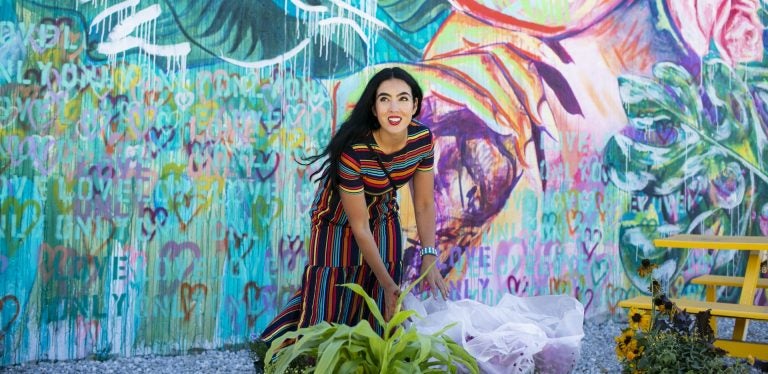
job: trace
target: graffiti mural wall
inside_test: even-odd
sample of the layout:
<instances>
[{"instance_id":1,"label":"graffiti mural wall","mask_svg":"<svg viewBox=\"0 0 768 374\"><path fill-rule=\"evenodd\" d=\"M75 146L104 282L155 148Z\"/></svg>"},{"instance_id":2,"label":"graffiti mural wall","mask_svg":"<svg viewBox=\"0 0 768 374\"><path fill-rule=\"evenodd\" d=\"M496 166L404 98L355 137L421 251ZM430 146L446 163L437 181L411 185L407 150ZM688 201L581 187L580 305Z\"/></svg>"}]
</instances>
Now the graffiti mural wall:
<instances>
[{"instance_id":1,"label":"graffiti mural wall","mask_svg":"<svg viewBox=\"0 0 768 374\"><path fill-rule=\"evenodd\" d=\"M744 264L743 257L656 250L650 240L668 234L768 235L768 79L764 45L768 7L763 0L611 0L588 5L581 1L399 0L202 0L66 0L56 1L0 0L0 361L4 365L34 360L78 358L103 355L169 354L242 343L262 330L296 288L307 256L308 214L316 185L309 178L318 165L302 165L301 158L321 150L373 71L395 63L410 70L426 89L421 119L435 134L439 248L453 299L469 298L493 304L506 292L523 296L566 293L584 302L588 319L616 314L618 300L647 289L635 272L641 259L650 258L661 264L659 274L675 295L703 295L703 289L687 282L701 273L736 274ZM418 267L414 213L401 204L407 236L407 278L415 279ZM736 298L730 290L719 297Z\"/></svg>"}]
</instances>

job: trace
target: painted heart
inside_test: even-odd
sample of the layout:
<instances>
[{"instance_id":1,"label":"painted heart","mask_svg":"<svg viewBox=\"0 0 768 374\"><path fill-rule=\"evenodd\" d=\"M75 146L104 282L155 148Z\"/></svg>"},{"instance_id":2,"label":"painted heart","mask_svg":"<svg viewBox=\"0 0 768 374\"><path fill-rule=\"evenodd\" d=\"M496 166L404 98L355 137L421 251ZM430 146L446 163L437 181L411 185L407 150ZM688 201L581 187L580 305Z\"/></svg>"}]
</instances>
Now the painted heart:
<instances>
[{"instance_id":1,"label":"painted heart","mask_svg":"<svg viewBox=\"0 0 768 374\"><path fill-rule=\"evenodd\" d=\"M230 259L236 258L243 259L252 251L256 244L256 239L251 237L246 233L232 232L230 236L234 239L232 245L233 250L229 252Z\"/></svg>"},{"instance_id":2,"label":"painted heart","mask_svg":"<svg viewBox=\"0 0 768 374\"><path fill-rule=\"evenodd\" d=\"M507 285L509 293L516 295L524 295L527 290L529 283L527 277L523 276L521 279L517 279L514 275L510 275L507 279ZM520 288L522 284L522 289Z\"/></svg>"},{"instance_id":3,"label":"painted heart","mask_svg":"<svg viewBox=\"0 0 768 374\"><path fill-rule=\"evenodd\" d=\"M5 336L10 330L13 324L19 316L20 312L20 304L17 297L13 295L9 294L4 296L0 300L0 318L2 318L2 336ZM12 313L6 313L4 308L9 308L9 310L12 310ZM6 318L5 315L10 315L10 317Z\"/></svg>"},{"instance_id":4,"label":"painted heart","mask_svg":"<svg viewBox=\"0 0 768 374\"><path fill-rule=\"evenodd\" d=\"M59 245L52 247L46 243L42 243L40 247L40 269L43 283L48 283L55 274L63 275L67 275L67 264L70 258L77 256L77 251L69 247Z\"/></svg>"},{"instance_id":5,"label":"painted heart","mask_svg":"<svg viewBox=\"0 0 768 374\"><path fill-rule=\"evenodd\" d=\"M256 155L254 156L255 166L255 172L259 179L263 182L266 180L271 178L275 173L280 163L280 154L270 151L266 152L258 150Z\"/></svg>"},{"instance_id":6,"label":"painted heart","mask_svg":"<svg viewBox=\"0 0 768 374\"><path fill-rule=\"evenodd\" d=\"M177 92L174 96L174 99L180 110L180 112L185 112L194 102L194 96L192 92L188 91Z\"/></svg>"},{"instance_id":7,"label":"painted heart","mask_svg":"<svg viewBox=\"0 0 768 374\"><path fill-rule=\"evenodd\" d=\"M28 145L29 152L27 157L30 159L35 170L45 177L49 176L53 170L56 170L59 163L59 159L55 157L54 158L52 153L57 146L56 141L51 135L41 136L34 135L28 138L28 140L32 144Z\"/></svg>"},{"instance_id":8,"label":"painted heart","mask_svg":"<svg viewBox=\"0 0 768 374\"><path fill-rule=\"evenodd\" d=\"M556 213L543 213L542 216L542 226L541 230L542 232L542 242L548 242L554 240L556 236L557 221L557 217Z\"/></svg>"},{"instance_id":9,"label":"painted heart","mask_svg":"<svg viewBox=\"0 0 768 374\"><path fill-rule=\"evenodd\" d=\"M570 281L566 279L563 279L552 277L549 279L550 293L553 294L570 294L571 286Z\"/></svg>"},{"instance_id":10,"label":"painted heart","mask_svg":"<svg viewBox=\"0 0 768 374\"><path fill-rule=\"evenodd\" d=\"M595 251L601 242L603 238L602 231L598 228L594 229L586 228L584 231L583 240L580 242L582 250L587 256L587 261L590 261Z\"/></svg>"},{"instance_id":11,"label":"painted heart","mask_svg":"<svg viewBox=\"0 0 768 374\"><path fill-rule=\"evenodd\" d=\"M283 202L281 198L277 197L268 202L264 196L258 196L251 205L251 219L253 220L255 228L255 233L257 237L264 238L273 222L282 214L283 208Z\"/></svg>"},{"instance_id":12,"label":"painted heart","mask_svg":"<svg viewBox=\"0 0 768 374\"><path fill-rule=\"evenodd\" d=\"M4 129L10 124L15 123L17 118L18 118L19 112L18 108L12 104L10 97L2 97L0 100L1 105L0 106L0 129Z\"/></svg>"},{"instance_id":13,"label":"painted heart","mask_svg":"<svg viewBox=\"0 0 768 374\"><path fill-rule=\"evenodd\" d=\"M288 270L293 271L300 260L305 256L304 247L304 241L298 236L290 237L286 235L286 236L280 239L279 250L282 259L288 259Z\"/></svg>"},{"instance_id":14,"label":"painted heart","mask_svg":"<svg viewBox=\"0 0 768 374\"><path fill-rule=\"evenodd\" d=\"M205 210L210 204L210 202L205 194L201 193L178 193L174 196L173 203L173 210L178 220L181 230L184 231L188 228L191 222L197 215Z\"/></svg>"},{"instance_id":15,"label":"painted heart","mask_svg":"<svg viewBox=\"0 0 768 374\"><path fill-rule=\"evenodd\" d=\"M277 129L281 128L283 116L280 107L276 107L273 109L268 111L263 114L260 120L260 125L261 127L267 135L272 135Z\"/></svg>"},{"instance_id":16,"label":"painted heart","mask_svg":"<svg viewBox=\"0 0 768 374\"><path fill-rule=\"evenodd\" d=\"M200 176L204 176L206 172L210 172L210 165L213 160L214 147L212 142L207 142L201 143L196 141L187 145L188 163L186 172L192 177Z\"/></svg>"},{"instance_id":17,"label":"painted heart","mask_svg":"<svg viewBox=\"0 0 768 374\"><path fill-rule=\"evenodd\" d=\"M248 327L251 328L255 326L256 322L264 313L273 309L274 307L274 298L269 294L274 295L276 289L274 285L268 285L261 287L253 281L249 281L244 287L243 294L243 301L245 304Z\"/></svg>"},{"instance_id":18,"label":"painted heart","mask_svg":"<svg viewBox=\"0 0 768 374\"><path fill-rule=\"evenodd\" d=\"M608 260L602 258L601 260L593 262L591 266L591 274L593 282L594 287L597 288L600 283L604 280L608 273L610 266Z\"/></svg>"},{"instance_id":19,"label":"painted heart","mask_svg":"<svg viewBox=\"0 0 768 374\"><path fill-rule=\"evenodd\" d=\"M628 298L629 292L628 290L621 287L618 287L610 283L605 287L605 293L607 300L609 312L613 315L617 311L619 302Z\"/></svg>"},{"instance_id":20,"label":"painted heart","mask_svg":"<svg viewBox=\"0 0 768 374\"><path fill-rule=\"evenodd\" d=\"M577 286L575 289L574 297L581 301L585 306L585 314L589 310L594 298L594 291L591 289L581 290L583 289Z\"/></svg>"},{"instance_id":21,"label":"painted heart","mask_svg":"<svg viewBox=\"0 0 768 374\"><path fill-rule=\"evenodd\" d=\"M162 207L152 209L149 207L145 207L142 211L141 218L141 232L140 236L144 242L150 242L155 236L158 226L164 227L167 220L168 214L167 210Z\"/></svg>"},{"instance_id":22,"label":"painted heart","mask_svg":"<svg viewBox=\"0 0 768 374\"><path fill-rule=\"evenodd\" d=\"M3 236L8 246L8 255L13 256L18 248L23 245L24 241L30 234L40 220L42 212L42 208L39 202L35 200L26 200L22 203L14 197L10 197L5 199L0 207L0 214L9 219L5 224Z\"/></svg>"},{"instance_id":23,"label":"painted heart","mask_svg":"<svg viewBox=\"0 0 768 374\"><path fill-rule=\"evenodd\" d=\"M178 242L171 240L166 243L160 250L160 263L159 274L161 278L172 278L174 276L165 274L173 270L181 270L181 268L175 268L174 263L183 252L191 252L192 256L185 256L188 261L188 265L184 268L184 272L175 279L178 280L183 280L190 276L193 272L196 260L200 259L201 255L201 250L197 244L193 242ZM166 263L171 263L167 267Z\"/></svg>"},{"instance_id":24,"label":"painted heart","mask_svg":"<svg viewBox=\"0 0 768 374\"><path fill-rule=\"evenodd\" d=\"M568 227L569 233L573 236L580 228L584 221L584 214L579 210L568 210L566 214L566 219Z\"/></svg>"},{"instance_id":25,"label":"painted heart","mask_svg":"<svg viewBox=\"0 0 768 374\"><path fill-rule=\"evenodd\" d=\"M160 128L156 127L150 128L148 134L149 138L155 145L161 149L166 149L171 143L174 139L176 135L176 128L171 125L167 125Z\"/></svg>"},{"instance_id":26,"label":"painted heart","mask_svg":"<svg viewBox=\"0 0 768 374\"><path fill-rule=\"evenodd\" d=\"M87 253L92 256L98 256L106 247L114 236L116 232L117 227L114 221L110 217L104 216L98 216L96 217L85 219L86 226L90 226L90 232L82 232L82 239L86 246Z\"/></svg>"},{"instance_id":27,"label":"painted heart","mask_svg":"<svg viewBox=\"0 0 768 374\"><path fill-rule=\"evenodd\" d=\"M184 314L184 319L188 321L198 304L198 302L203 309L207 295L207 287L205 284L199 283L192 285L185 282L181 284L180 293L181 304Z\"/></svg>"},{"instance_id":28,"label":"painted heart","mask_svg":"<svg viewBox=\"0 0 768 374\"><path fill-rule=\"evenodd\" d=\"M92 180L92 185L94 190L94 194L97 194L101 195L105 193L108 185L114 180L117 174L116 170L113 166L109 165L94 165L89 168L88 174ZM101 196L105 198L105 196Z\"/></svg>"},{"instance_id":29,"label":"painted heart","mask_svg":"<svg viewBox=\"0 0 768 374\"><path fill-rule=\"evenodd\" d=\"M603 192L599 191L595 193L594 197L596 210L598 211L600 219L601 222L605 222L605 217L606 213L603 207L604 200L604 196Z\"/></svg>"},{"instance_id":30,"label":"painted heart","mask_svg":"<svg viewBox=\"0 0 768 374\"><path fill-rule=\"evenodd\" d=\"M83 109L81 116L78 118L77 122L76 131L81 140L89 141L95 139L100 129L100 120L103 116L95 109Z\"/></svg>"},{"instance_id":31,"label":"painted heart","mask_svg":"<svg viewBox=\"0 0 768 374\"><path fill-rule=\"evenodd\" d=\"M282 120L290 126L288 127L300 127L302 124L301 120L306 114L306 105L302 103L297 103L294 105L290 105L286 107L286 117Z\"/></svg>"}]
</instances>

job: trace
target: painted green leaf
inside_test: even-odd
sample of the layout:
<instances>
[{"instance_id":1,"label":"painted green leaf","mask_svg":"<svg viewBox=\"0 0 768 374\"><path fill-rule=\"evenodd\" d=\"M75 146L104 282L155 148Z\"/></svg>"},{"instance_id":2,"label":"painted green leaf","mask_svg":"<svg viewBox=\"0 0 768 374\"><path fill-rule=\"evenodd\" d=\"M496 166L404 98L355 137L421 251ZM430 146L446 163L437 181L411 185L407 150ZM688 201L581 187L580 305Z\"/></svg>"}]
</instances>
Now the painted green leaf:
<instances>
[{"instance_id":1,"label":"painted green leaf","mask_svg":"<svg viewBox=\"0 0 768 374\"><path fill-rule=\"evenodd\" d=\"M450 11L451 7L450 3L445 0L379 0L376 5L387 14L404 30L410 32L416 32L438 19L444 13Z\"/></svg>"},{"instance_id":2,"label":"painted green leaf","mask_svg":"<svg viewBox=\"0 0 768 374\"><path fill-rule=\"evenodd\" d=\"M690 123L694 122L691 116L685 114L690 111L677 102L662 84L653 79L639 76L622 76L618 78L620 95L630 124L639 130L646 130L656 123L668 123L676 127L683 123Z\"/></svg>"},{"instance_id":3,"label":"painted green leaf","mask_svg":"<svg viewBox=\"0 0 768 374\"><path fill-rule=\"evenodd\" d=\"M762 167L758 162L758 157L762 152L761 145L751 141L756 134L754 130L760 130L758 117L751 93L746 83L735 72L730 66L720 59L712 58L703 60L702 75L703 100L710 105L705 105L701 118L702 126L707 136L727 148L740 155L743 160L758 168ZM765 139L764 132L761 137Z\"/></svg>"}]
</instances>

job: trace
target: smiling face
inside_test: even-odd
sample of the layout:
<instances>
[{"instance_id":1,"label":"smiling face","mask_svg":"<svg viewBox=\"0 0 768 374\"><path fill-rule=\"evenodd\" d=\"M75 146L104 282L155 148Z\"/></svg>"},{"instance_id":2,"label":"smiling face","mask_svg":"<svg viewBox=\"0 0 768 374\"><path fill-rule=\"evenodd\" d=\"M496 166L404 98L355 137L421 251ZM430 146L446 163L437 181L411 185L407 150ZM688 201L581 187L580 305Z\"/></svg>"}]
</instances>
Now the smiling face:
<instances>
[{"instance_id":1,"label":"smiling face","mask_svg":"<svg viewBox=\"0 0 768 374\"><path fill-rule=\"evenodd\" d=\"M393 78L382 82L377 89L374 106L372 109L381 127L381 131L394 135L401 134L407 132L407 128L417 110L417 99L413 98L410 86L404 80Z\"/></svg>"}]
</instances>

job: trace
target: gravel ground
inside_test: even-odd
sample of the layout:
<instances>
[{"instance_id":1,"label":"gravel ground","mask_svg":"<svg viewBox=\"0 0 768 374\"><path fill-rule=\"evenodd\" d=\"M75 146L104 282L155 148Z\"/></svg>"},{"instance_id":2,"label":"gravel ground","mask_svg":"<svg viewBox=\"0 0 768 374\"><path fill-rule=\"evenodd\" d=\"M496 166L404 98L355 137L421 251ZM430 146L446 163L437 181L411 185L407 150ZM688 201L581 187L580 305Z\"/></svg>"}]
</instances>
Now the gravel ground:
<instances>
[{"instance_id":1,"label":"gravel ground","mask_svg":"<svg viewBox=\"0 0 768 374\"><path fill-rule=\"evenodd\" d=\"M101 362L93 360L30 363L0 368L0 371L10 373L60 373L64 374L75 373L164 373L180 374L187 373L253 373L254 369L247 350L227 350L205 351L194 355L174 356L141 356L129 358L118 358ZM582 343L582 355L574 373L620 373L620 368L614 352L614 338L626 324L614 321L589 321L584 325L585 337ZM768 322L751 322L749 329L748 340L768 342ZM719 334L726 334L732 331L732 323L727 320L719 320Z\"/></svg>"}]
</instances>

